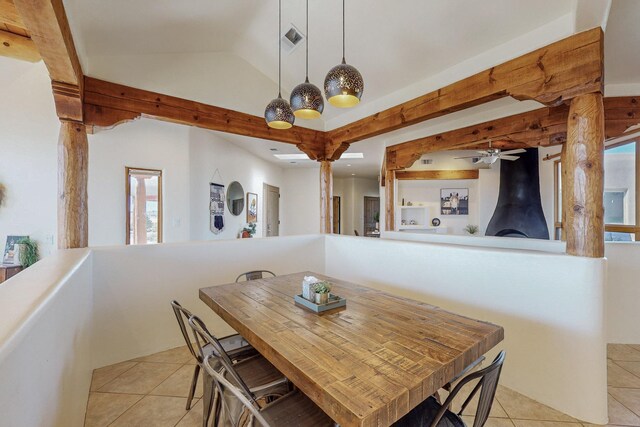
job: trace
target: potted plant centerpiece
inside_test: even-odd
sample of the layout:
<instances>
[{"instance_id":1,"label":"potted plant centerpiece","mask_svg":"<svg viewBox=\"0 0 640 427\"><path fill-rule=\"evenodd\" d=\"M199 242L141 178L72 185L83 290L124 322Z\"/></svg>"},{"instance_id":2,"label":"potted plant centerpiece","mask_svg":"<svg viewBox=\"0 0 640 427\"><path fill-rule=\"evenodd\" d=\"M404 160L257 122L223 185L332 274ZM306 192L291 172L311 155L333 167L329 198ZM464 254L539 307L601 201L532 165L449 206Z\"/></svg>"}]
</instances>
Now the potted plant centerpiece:
<instances>
[{"instance_id":1,"label":"potted plant centerpiece","mask_svg":"<svg viewBox=\"0 0 640 427\"><path fill-rule=\"evenodd\" d=\"M313 288L315 295L315 304L327 304L328 300L331 289L331 285L326 281L316 282Z\"/></svg>"},{"instance_id":2,"label":"potted plant centerpiece","mask_svg":"<svg viewBox=\"0 0 640 427\"><path fill-rule=\"evenodd\" d=\"M380 230L379 222L380 214L379 212L375 212L373 217L375 222L375 228L376 230Z\"/></svg>"}]
</instances>

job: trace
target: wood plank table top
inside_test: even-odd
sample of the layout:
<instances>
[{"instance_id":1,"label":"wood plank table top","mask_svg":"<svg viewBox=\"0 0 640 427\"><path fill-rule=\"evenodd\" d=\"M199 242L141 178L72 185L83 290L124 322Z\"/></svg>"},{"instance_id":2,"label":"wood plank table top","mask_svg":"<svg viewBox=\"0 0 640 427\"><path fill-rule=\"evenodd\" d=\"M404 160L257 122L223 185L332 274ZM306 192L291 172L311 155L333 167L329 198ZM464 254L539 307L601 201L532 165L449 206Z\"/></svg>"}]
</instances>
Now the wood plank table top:
<instances>
[{"instance_id":1,"label":"wood plank table top","mask_svg":"<svg viewBox=\"0 0 640 427\"><path fill-rule=\"evenodd\" d=\"M249 341L252 345L341 426L388 426L399 419L445 384L455 375L502 340L504 332L502 327L451 313L437 307L311 272L302 272L278 277L204 288L200 289L200 298L231 326ZM312 275L333 283L332 293L347 298L347 308L320 315L308 311L294 304L293 296L300 293L304 275Z\"/></svg>"}]
</instances>

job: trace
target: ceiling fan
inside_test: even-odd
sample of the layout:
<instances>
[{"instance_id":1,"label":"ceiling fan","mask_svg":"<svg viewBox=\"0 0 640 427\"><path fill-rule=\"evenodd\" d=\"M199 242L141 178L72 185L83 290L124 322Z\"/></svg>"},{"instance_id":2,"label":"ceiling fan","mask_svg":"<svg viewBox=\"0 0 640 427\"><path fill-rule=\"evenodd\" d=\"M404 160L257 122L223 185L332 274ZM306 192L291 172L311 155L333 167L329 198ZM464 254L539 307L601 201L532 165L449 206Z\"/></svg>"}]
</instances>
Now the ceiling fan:
<instances>
[{"instance_id":1,"label":"ceiling fan","mask_svg":"<svg viewBox=\"0 0 640 427\"><path fill-rule=\"evenodd\" d=\"M479 150L476 152L480 155L476 155L460 157L454 159L476 159L472 162L476 164L480 163L491 164L495 163L498 159L505 160L514 161L520 158L512 154L526 153L526 149L518 149L503 151L497 148L492 148L492 143L493 142L489 141L489 148L486 150Z\"/></svg>"}]
</instances>

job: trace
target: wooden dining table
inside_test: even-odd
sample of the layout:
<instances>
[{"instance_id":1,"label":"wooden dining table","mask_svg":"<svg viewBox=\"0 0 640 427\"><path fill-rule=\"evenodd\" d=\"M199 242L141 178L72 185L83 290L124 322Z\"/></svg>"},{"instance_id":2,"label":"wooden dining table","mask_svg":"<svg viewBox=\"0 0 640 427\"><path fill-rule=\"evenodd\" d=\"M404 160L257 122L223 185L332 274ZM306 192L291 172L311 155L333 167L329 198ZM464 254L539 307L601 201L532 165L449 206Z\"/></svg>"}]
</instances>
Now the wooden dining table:
<instances>
[{"instance_id":1,"label":"wooden dining table","mask_svg":"<svg viewBox=\"0 0 640 427\"><path fill-rule=\"evenodd\" d=\"M277 277L209 287L200 289L200 297L209 307L253 345L258 351L341 426L389 426L434 393L465 368L501 341L504 335L503 328L497 325L452 313L435 306L312 272L302 272ZM332 283L332 293L348 299L346 307L322 314L317 314L295 304L293 295L301 293L301 284L304 276L314 276Z\"/></svg>"}]
</instances>

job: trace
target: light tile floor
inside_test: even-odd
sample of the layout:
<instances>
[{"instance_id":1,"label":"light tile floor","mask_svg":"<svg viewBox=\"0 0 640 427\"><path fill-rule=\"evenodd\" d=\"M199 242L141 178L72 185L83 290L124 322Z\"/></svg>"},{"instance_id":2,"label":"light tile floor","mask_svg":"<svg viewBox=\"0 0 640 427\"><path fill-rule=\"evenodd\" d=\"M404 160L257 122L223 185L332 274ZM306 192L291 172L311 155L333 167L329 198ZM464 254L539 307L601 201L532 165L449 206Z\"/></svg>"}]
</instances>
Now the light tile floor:
<instances>
[{"instance_id":1,"label":"light tile floor","mask_svg":"<svg viewBox=\"0 0 640 427\"><path fill-rule=\"evenodd\" d=\"M186 347L179 347L174 349L94 370L85 422L86 427L110 426L199 427L202 423L202 386L200 380L190 412L185 410L186 399L195 363ZM611 344L608 348L608 371L609 425L640 427L640 345ZM500 385L487 427L592 427ZM473 401L465 412L464 420L467 425L472 426L475 407Z\"/></svg>"}]
</instances>

